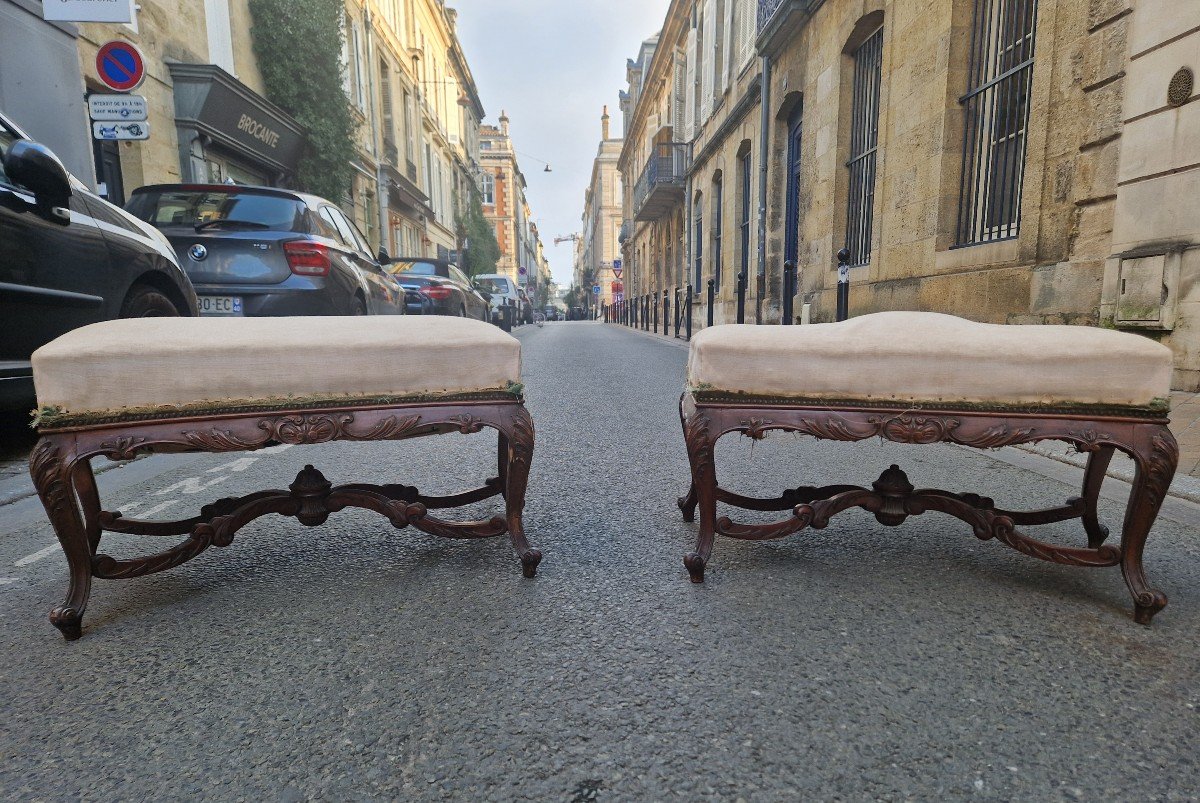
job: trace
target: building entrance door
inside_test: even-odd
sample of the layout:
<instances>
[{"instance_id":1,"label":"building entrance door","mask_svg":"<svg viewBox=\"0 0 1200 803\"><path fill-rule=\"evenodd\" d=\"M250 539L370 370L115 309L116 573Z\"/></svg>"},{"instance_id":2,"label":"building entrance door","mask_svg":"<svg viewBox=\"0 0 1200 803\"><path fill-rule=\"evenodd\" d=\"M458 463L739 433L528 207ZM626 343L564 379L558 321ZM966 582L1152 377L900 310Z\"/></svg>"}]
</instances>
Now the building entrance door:
<instances>
[{"instance_id":1,"label":"building entrance door","mask_svg":"<svg viewBox=\"0 0 1200 803\"><path fill-rule=\"evenodd\" d=\"M799 204L801 159L802 105L798 103L788 119L788 133L786 205L786 215L784 259L795 264L798 256L799 221Z\"/></svg>"}]
</instances>

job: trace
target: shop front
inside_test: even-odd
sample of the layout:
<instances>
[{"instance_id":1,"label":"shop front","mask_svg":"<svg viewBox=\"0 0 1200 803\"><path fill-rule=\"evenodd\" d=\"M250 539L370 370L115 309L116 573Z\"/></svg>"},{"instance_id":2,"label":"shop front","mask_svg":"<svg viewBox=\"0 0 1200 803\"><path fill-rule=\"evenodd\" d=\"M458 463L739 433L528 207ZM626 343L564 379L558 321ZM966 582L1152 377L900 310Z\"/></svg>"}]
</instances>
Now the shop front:
<instances>
[{"instance_id":1,"label":"shop front","mask_svg":"<svg viewBox=\"0 0 1200 803\"><path fill-rule=\"evenodd\" d=\"M215 65L168 63L172 79L182 181L194 183L232 183L287 187L294 186L297 167L305 142L305 132L292 117Z\"/></svg>"}]
</instances>

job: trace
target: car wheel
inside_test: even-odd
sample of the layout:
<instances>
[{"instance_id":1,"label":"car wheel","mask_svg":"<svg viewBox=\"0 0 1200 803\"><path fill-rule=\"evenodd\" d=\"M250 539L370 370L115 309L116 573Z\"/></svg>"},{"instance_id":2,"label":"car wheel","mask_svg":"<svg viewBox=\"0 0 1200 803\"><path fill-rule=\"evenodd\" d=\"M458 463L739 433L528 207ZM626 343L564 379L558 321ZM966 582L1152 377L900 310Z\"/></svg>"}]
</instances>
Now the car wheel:
<instances>
[{"instance_id":1,"label":"car wheel","mask_svg":"<svg viewBox=\"0 0 1200 803\"><path fill-rule=\"evenodd\" d=\"M120 313L120 318L161 317L178 317L180 313L168 297L156 288L144 285L135 285L130 291L122 305Z\"/></svg>"},{"instance_id":2,"label":"car wheel","mask_svg":"<svg viewBox=\"0 0 1200 803\"><path fill-rule=\"evenodd\" d=\"M465 306L460 305L459 311L458 313L458 317L463 317L463 318L467 317L466 309Z\"/></svg>"},{"instance_id":3,"label":"car wheel","mask_svg":"<svg viewBox=\"0 0 1200 803\"><path fill-rule=\"evenodd\" d=\"M352 315L357 316L364 316L368 314L366 303L361 297L356 297Z\"/></svg>"}]
</instances>

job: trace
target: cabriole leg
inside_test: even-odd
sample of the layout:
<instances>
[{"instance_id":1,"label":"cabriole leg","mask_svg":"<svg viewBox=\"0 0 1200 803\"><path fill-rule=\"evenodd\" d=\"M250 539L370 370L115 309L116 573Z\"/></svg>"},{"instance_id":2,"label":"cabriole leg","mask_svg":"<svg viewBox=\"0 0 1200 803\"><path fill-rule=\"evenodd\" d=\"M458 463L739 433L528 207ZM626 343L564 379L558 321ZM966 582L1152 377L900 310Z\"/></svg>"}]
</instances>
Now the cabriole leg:
<instances>
[{"instance_id":1,"label":"cabriole leg","mask_svg":"<svg viewBox=\"0 0 1200 803\"><path fill-rule=\"evenodd\" d=\"M1137 428L1135 440L1139 447L1130 453L1136 463L1136 474L1124 521L1121 545L1122 571L1135 603L1135 622L1149 626L1154 615L1168 604L1166 595L1150 587L1145 577L1142 560L1144 546L1174 474L1178 460L1178 447L1174 437L1165 425L1145 425Z\"/></svg>"},{"instance_id":2,"label":"cabriole leg","mask_svg":"<svg viewBox=\"0 0 1200 803\"><path fill-rule=\"evenodd\" d=\"M716 481L714 451L715 442L710 433L710 423L707 414L702 411L696 411L685 424L685 435L692 475L692 483L700 513L700 523L696 550L684 556L684 563L694 584L704 582L705 568L711 554L714 539L716 518Z\"/></svg>"},{"instance_id":3,"label":"cabriole leg","mask_svg":"<svg viewBox=\"0 0 1200 803\"><path fill-rule=\"evenodd\" d=\"M534 578L543 554L530 546L523 529L523 508L534 446L534 426L528 411L522 406L515 406L510 416L508 432L501 438L507 445L507 461L501 475L504 481L507 523L512 544L522 563L523 573L526 578Z\"/></svg>"},{"instance_id":4,"label":"cabriole leg","mask_svg":"<svg viewBox=\"0 0 1200 803\"><path fill-rule=\"evenodd\" d=\"M1097 507L1100 490L1114 452L1114 446L1100 446L1097 450L1090 453L1086 470L1082 491L1084 506L1082 521L1087 535L1090 548L1097 549L1104 544L1109 535L1109 528L1099 522Z\"/></svg>"},{"instance_id":5,"label":"cabriole leg","mask_svg":"<svg viewBox=\"0 0 1200 803\"><path fill-rule=\"evenodd\" d=\"M70 574L68 591L64 602L50 612L50 620L68 641L81 637L81 623L90 592L92 573L91 561L92 551L87 533L75 495L72 479L74 454L72 450L63 448L55 438L47 437L40 440L29 459L32 479L68 561Z\"/></svg>"}]
</instances>

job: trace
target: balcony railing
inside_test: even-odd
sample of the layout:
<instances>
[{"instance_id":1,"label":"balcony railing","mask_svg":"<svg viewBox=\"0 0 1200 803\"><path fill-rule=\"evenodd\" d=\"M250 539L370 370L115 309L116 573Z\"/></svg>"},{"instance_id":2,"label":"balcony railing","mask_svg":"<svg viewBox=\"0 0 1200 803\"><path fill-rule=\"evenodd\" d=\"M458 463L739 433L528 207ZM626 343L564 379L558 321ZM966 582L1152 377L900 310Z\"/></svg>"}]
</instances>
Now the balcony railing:
<instances>
[{"instance_id":1,"label":"balcony railing","mask_svg":"<svg viewBox=\"0 0 1200 803\"><path fill-rule=\"evenodd\" d=\"M688 148L686 143L659 143L655 148L635 187L633 199L634 219L641 221L655 220L665 214L683 199L687 168Z\"/></svg>"},{"instance_id":2,"label":"balcony railing","mask_svg":"<svg viewBox=\"0 0 1200 803\"><path fill-rule=\"evenodd\" d=\"M779 10L781 6L788 4L791 0L759 0L758 7L758 12L757 31L760 33L766 28L772 16Z\"/></svg>"}]
</instances>

